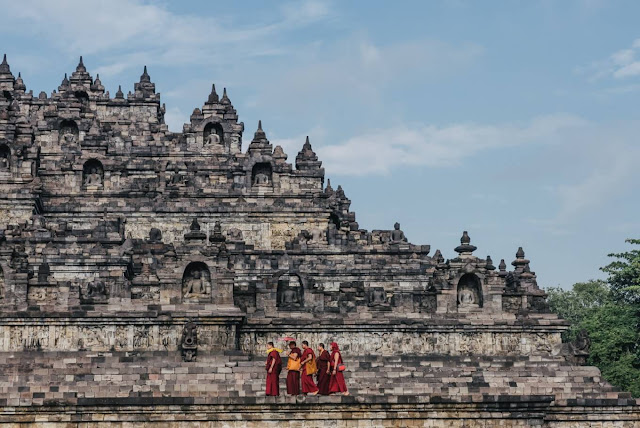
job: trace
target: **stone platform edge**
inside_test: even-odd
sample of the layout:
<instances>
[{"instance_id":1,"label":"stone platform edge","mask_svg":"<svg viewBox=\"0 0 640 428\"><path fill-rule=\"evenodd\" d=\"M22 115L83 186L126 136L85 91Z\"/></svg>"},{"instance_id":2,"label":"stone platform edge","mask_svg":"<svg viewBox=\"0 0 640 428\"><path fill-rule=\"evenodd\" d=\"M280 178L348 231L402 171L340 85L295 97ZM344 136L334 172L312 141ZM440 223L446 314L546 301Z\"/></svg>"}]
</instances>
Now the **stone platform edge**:
<instances>
[{"instance_id":1,"label":"stone platform edge","mask_svg":"<svg viewBox=\"0 0 640 428\"><path fill-rule=\"evenodd\" d=\"M255 421L337 421L342 420L363 421L404 420L408 421L431 420L492 420L505 422L505 426L536 426L546 424L550 426L583 426L574 423L605 423L607 427L640 427L640 405L632 404L624 406L598 403L596 399L582 405L564 406L554 406L550 396L512 397L508 399L489 402L468 404L460 403L421 403L414 397L353 397L331 396L327 397L253 397L244 399L245 403L238 403L238 399L221 400L221 404L190 405L187 398L174 398L149 400L153 397L123 400L113 399L95 399L94 404L111 402L111 405L88 405L92 402L87 398L87 405L61 406L0 407L0 424L15 424L19 426L43 423L56 427L69 427L82 423L146 423L159 426L169 423L196 423L200 421Z\"/></svg>"}]
</instances>

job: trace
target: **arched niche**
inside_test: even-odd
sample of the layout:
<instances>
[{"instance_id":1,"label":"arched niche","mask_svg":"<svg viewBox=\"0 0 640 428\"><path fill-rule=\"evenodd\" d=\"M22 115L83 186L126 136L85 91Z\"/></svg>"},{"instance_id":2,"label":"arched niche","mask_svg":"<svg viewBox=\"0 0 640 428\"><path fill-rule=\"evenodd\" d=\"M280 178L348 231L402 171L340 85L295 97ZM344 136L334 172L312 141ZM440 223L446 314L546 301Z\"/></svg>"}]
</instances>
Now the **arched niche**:
<instances>
[{"instance_id":1,"label":"arched niche","mask_svg":"<svg viewBox=\"0 0 640 428\"><path fill-rule=\"evenodd\" d=\"M341 226L341 222L339 218L335 213L331 213L329 217L329 219L330 223L334 225L336 230L340 230Z\"/></svg>"},{"instance_id":2,"label":"arched niche","mask_svg":"<svg viewBox=\"0 0 640 428\"><path fill-rule=\"evenodd\" d=\"M208 123L205 127L203 131L203 141L205 146L210 146L218 144L224 144L224 132L222 127L220 123Z\"/></svg>"},{"instance_id":3,"label":"arched niche","mask_svg":"<svg viewBox=\"0 0 640 428\"><path fill-rule=\"evenodd\" d=\"M207 265L203 262L190 262L185 269L182 278L182 294L185 299L201 299L210 297L211 293L211 274Z\"/></svg>"},{"instance_id":4,"label":"arched niche","mask_svg":"<svg viewBox=\"0 0 640 428\"><path fill-rule=\"evenodd\" d=\"M74 97L79 101L82 103L88 102L89 100L89 96L86 91L75 91L74 93Z\"/></svg>"},{"instance_id":5,"label":"arched niche","mask_svg":"<svg viewBox=\"0 0 640 428\"><path fill-rule=\"evenodd\" d=\"M6 282L5 277L4 270L2 266L0 266L0 299L3 299L5 294L5 286Z\"/></svg>"},{"instance_id":6,"label":"arched niche","mask_svg":"<svg viewBox=\"0 0 640 428\"><path fill-rule=\"evenodd\" d=\"M0 171L8 171L10 170L11 162L11 152L9 148L6 144L0 144Z\"/></svg>"},{"instance_id":7,"label":"arched niche","mask_svg":"<svg viewBox=\"0 0 640 428\"><path fill-rule=\"evenodd\" d=\"M272 167L270 163L266 162L259 162L254 165L252 169L252 173L251 180L252 186L257 187L263 187L272 186Z\"/></svg>"},{"instance_id":8,"label":"arched niche","mask_svg":"<svg viewBox=\"0 0 640 428\"><path fill-rule=\"evenodd\" d=\"M83 166L83 186L87 187L91 187L102 188L104 181L104 170L101 162L96 159L89 159Z\"/></svg>"},{"instance_id":9,"label":"arched niche","mask_svg":"<svg viewBox=\"0 0 640 428\"><path fill-rule=\"evenodd\" d=\"M474 273L467 273L462 276L458 282L457 291L457 304L459 308L481 308L483 305L483 298L481 281Z\"/></svg>"},{"instance_id":10,"label":"arched niche","mask_svg":"<svg viewBox=\"0 0 640 428\"><path fill-rule=\"evenodd\" d=\"M295 273L284 273L277 278L277 306L279 309L290 310L295 310L304 307L304 289L301 277Z\"/></svg>"},{"instance_id":11,"label":"arched niche","mask_svg":"<svg viewBox=\"0 0 640 428\"><path fill-rule=\"evenodd\" d=\"M60 123L59 130L59 141L67 143L74 143L78 141L79 131L78 127L75 121L66 119Z\"/></svg>"}]
</instances>

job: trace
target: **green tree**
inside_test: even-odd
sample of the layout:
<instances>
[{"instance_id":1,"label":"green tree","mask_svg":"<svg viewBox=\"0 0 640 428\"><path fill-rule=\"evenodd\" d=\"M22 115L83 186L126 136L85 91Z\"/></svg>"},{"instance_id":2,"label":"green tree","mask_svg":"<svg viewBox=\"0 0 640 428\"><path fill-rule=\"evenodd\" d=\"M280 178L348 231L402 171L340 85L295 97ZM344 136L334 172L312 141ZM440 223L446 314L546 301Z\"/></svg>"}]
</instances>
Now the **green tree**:
<instances>
[{"instance_id":1,"label":"green tree","mask_svg":"<svg viewBox=\"0 0 640 428\"><path fill-rule=\"evenodd\" d=\"M606 380L623 390L630 391L635 397L640 397L640 325L636 305L614 299L612 291L604 281L591 281L576 284L569 290L558 288L547 289L549 305L552 311L572 324L563 339L569 341L574 339L578 331L585 328L591 340L591 346L588 364L597 366Z\"/></svg>"},{"instance_id":2,"label":"green tree","mask_svg":"<svg viewBox=\"0 0 640 428\"><path fill-rule=\"evenodd\" d=\"M566 341L574 339L577 333L581 328L581 323L585 319L594 311L606 304L612 302L610 289L604 281L598 280L593 280L587 282L577 283L569 290L558 287L553 287L546 290L548 296L548 300L551 310L570 323L570 328L565 334L563 338Z\"/></svg>"},{"instance_id":3,"label":"green tree","mask_svg":"<svg viewBox=\"0 0 640 428\"><path fill-rule=\"evenodd\" d=\"M608 282L612 291L614 299L636 305L640 305L640 249L634 249L621 253L612 253L607 256L617 259L601 269L609 275ZM640 239L628 239L624 241L634 245L640 245Z\"/></svg>"},{"instance_id":4,"label":"green tree","mask_svg":"<svg viewBox=\"0 0 640 428\"><path fill-rule=\"evenodd\" d=\"M606 303L585 316L579 324L579 328L583 328L588 332L591 339L591 345L588 363L597 366L601 371L604 378L612 384L623 390L631 392L635 397L640 397L640 331L638 321L637 312L631 304Z\"/></svg>"}]
</instances>

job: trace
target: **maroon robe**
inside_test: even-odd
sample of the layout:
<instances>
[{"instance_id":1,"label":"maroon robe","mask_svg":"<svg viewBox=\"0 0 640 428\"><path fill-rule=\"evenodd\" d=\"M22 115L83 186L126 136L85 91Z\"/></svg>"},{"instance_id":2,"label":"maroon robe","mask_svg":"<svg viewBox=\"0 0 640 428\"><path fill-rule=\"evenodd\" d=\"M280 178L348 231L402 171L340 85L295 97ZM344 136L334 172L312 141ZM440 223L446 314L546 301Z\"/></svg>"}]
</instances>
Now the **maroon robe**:
<instances>
[{"instance_id":1,"label":"maroon robe","mask_svg":"<svg viewBox=\"0 0 640 428\"><path fill-rule=\"evenodd\" d=\"M329 392L334 393L340 392L341 393L347 392L346 384L344 378L343 372L337 370L337 366L343 363L341 355L339 351L332 351L331 358L331 372ZM336 353L338 356L338 362L336 366L335 357ZM333 372L334 368L336 370L336 374L334 376Z\"/></svg>"},{"instance_id":2,"label":"maroon robe","mask_svg":"<svg viewBox=\"0 0 640 428\"><path fill-rule=\"evenodd\" d=\"M323 350L319 356L317 360L318 371L317 376L317 383L319 390L319 394L324 395L328 395L329 393L330 374L328 372L330 365L330 355L327 350Z\"/></svg>"},{"instance_id":3,"label":"maroon robe","mask_svg":"<svg viewBox=\"0 0 640 428\"><path fill-rule=\"evenodd\" d=\"M307 374L306 370L308 365L311 360L309 362L305 363L301 369L302 393L304 394L311 393L315 393L319 390L313 380L312 374ZM315 355L313 351L309 346L304 351L301 358L304 361L308 356L312 356L312 359L315 359Z\"/></svg>"},{"instance_id":4,"label":"maroon robe","mask_svg":"<svg viewBox=\"0 0 640 428\"><path fill-rule=\"evenodd\" d=\"M267 376L266 381L266 396L279 396L279 376L281 372L282 368L282 363L281 358L277 350L272 350L268 355L266 363ZM268 372L271 365L274 360L275 362L271 373Z\"/></svg>"},{"instance_id":5,"label":"maroon robe","mask_svg":"<svg viewBox=\"0 0 640 428\"><path fill-rule=\"evenodd\" d=\"M287 394L292 395L300 395L300 372L298 371L289 370L287 376L286 382L287 386ZM295 347L290 351L290 355L296 353L299 360L302 354L299 348Z\"/></svg>"}]
</instances>

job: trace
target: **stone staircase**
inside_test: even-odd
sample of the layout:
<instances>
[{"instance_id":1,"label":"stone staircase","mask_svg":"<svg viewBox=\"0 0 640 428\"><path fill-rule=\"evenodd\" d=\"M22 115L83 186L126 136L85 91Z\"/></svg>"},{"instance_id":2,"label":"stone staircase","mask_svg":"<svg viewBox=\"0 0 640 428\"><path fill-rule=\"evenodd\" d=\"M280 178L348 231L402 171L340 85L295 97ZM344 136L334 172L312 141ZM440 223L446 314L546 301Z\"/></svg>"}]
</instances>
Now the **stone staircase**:
<instances>
[{"instance_id":1,"label":"stone staircase","mask_svg":"<svg viewBox=\"0 0 640 428\"><path fill-rule=\"evenodd\" d=\"M200 354L196 362L183 362L179 353L162 351L140 353L110 352L41 352L0 353L0 406L15 406L162 405L251 404L263 397L265 384L264 360L236 353L213 355ZM541 402L558 405L629 406L637 404L629 394L617 391L602 379L598 368L569 365L560 357L501 357L401 356L393 357L344 355L348 369L345 376L352 395L348 397L307 397L303 400L314 402L419 403L480 403ZM286 371L281 376L281 394L284 395ZM264 399L286 401L296 399L281 397Z\"/></svg>"}]
</instances>

